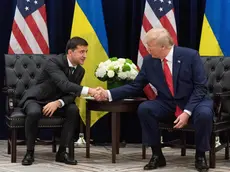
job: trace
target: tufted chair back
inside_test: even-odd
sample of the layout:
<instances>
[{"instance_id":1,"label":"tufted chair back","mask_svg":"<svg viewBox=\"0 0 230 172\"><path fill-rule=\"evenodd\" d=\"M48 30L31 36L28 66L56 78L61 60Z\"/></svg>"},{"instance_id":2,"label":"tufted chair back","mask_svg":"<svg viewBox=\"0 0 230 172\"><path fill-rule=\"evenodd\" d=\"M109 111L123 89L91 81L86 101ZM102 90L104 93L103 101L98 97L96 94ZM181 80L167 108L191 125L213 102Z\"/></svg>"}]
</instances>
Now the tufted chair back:
<instances>
[{"instance_id":1,"label":"tufted chair back","mask_svg":"<svg viewBox=\"0 0 230 172\"><path fill-rule=\"evenodd\" d=\"M202 57L206 74L207 74L208 82L207 84L210 95L212 98L213 93L218 93L223 92L230 91L230 59L229 57L209 56L204 56L206 57ZM223 112L229 115L230 113L230 108L229 103L230 105L230 100L227 99L224 103L222 108Z\"/></svg>"},{"instance_id":2,"label":"tufted chair back","mask_svg":"<svg viewBox=\"0 0 230 172\"><path fill-rule=\"evenodd\" d=\"M44 67L46 61L51 55L43 55L39 54L33 55L24 54L20 55L7 55L9 54L5 55L5 65L6 81L5 85L9 88L12 88L14 91L14 106L16 107L18 103L25 91L35 84L40 74Z\"/></svg>"}]
</instances>

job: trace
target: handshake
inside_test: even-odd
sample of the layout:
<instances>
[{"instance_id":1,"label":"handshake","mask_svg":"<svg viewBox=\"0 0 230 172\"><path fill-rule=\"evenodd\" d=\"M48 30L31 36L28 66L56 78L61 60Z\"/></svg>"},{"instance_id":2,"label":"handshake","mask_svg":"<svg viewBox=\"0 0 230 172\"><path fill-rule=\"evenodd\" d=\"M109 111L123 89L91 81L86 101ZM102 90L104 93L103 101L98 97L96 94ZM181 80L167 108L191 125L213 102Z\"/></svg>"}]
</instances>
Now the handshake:
<instances>
[{"instance_id":1,"label":"handshake","mask_svg":"<svg viewBox=\"0 0 230 172\"><path fill-rule=\"evenodd\" d=\"M102 87L99 87L95 88L89 88L88 94L93 97L98 101L107 101L109 98L108 91L102 88Z\"/></svg>"}]
</instances>

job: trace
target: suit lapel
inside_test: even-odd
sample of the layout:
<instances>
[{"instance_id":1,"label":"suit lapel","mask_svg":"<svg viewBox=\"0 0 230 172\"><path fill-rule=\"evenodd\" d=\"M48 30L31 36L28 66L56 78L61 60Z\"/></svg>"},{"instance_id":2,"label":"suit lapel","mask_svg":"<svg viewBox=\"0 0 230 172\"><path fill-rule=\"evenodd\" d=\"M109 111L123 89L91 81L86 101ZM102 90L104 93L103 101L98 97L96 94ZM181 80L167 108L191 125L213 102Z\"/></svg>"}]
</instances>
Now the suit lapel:
<instances>
[{"instance_id":1,"label":"suit lapel","mask_svg":"<svg viewBox=\"0 0 230 172\"><path fill-rule=\"evenodd\" d=\"M174 46L173 59L173 82L174 90L174 94L176 94L177 85L177 81L180 68L182 61L179 54L177 52L177 48L178 47Z\"/></svg>"},{"instance_id":2,"label":"suit lapel","mask_svg":"<svg viewBox=\"0 0 230 172\"><path fill-rule=\"evenodd\" d=\"M80 74L80 66L78 65L75 70L73 74L73 77L75 81L76 81Z\"/></svg>"},{"instance_id":3,"label":"suit lapel","mask_svg":"<svg viewBox=\"0 0 230 172\"><path fill-rule=\"evenodd\" d=\"M161 82L160 85L164 86L165 90L169 93L166 94L171 95L171 93L169 89L166 81L165 78L162 66L162 63L160 59L155 63L154 70L155 68L157 72L154 72L159 75L158 78L159 76L159 80L157 81Z\"/></svg>"},{"instance_id":4,"label":"suit lapel","mask_svg":"<svg viewBox=\"0 0 230 172\"><path fill-rule=\"evenodd\" d=\"M66 73L67 79L69 75L69 67L67 59L67 56L65 55L63 55L64 71L65 75Z\"/></svg>"}]
</instances>

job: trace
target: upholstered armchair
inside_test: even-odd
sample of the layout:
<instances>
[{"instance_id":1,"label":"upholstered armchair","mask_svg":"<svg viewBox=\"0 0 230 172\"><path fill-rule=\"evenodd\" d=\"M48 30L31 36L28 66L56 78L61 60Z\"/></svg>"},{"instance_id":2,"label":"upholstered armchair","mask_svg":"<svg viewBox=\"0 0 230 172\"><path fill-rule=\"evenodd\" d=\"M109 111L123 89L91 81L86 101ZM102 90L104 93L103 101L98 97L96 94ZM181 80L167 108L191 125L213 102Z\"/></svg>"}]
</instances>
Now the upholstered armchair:
<instances>
[{"instance_id":1,"label":"upholstered armchair","mask_svg":"<svg viewBox=\"0 0 230 172\"><path fill-rule=\"evenodd\" d=\"M209 152L209 160L210 168L215 168L216 164L216 152L217 152L225 147L225 159L229 159L229 153L230 121L230 57L202 57L203 62L208 81L207 85L210 97L214 100L214 107L215 115L213 121L213 128L210 142L211 144L211 149ZM162 144L162 146L172 146L181 148L181 156L186 156L186 148L196 148L192 145L186 144L186 132L195 132L192 124L190 124L185 127L181 129L174 129L172 124L164 123L160 123L160 130L166 130L173 131L177 130L181 131L181 138L178 144L178 140ZM224 141L221 142L221 145L216 145L216 137L220 136L224 137ZM142 154L143 160L145 157L145 146L143 146L142 150Z\"/></svg>"},{"instance_id":2,"label":"upholstered armchair","mask_svg":"<svg viewBox=\"0 0 230 172\"><path fill-rule=\"evenodd\" d=\"M25 115L21 109L17 105L22 96L24 92L35 84L37 79L38 79L39 75L43 69L47 59L53 55L5 55L5 86L4 91L6 94L6 113L5 115L6 119L6 123L8 127L9 131L8 144L8 154L11 154L11 162L16 162L17 146L17 133L19 128L24 128L25 120ZM56 116L50 118L46 117L41 118L39 122L39 128L50 128L52 129L61 128L65 118ZM74 143L72 142L69 147L70 156L74 158ZM52 141L52 151L56 153L56 147L55 136L54 134Z\"/></svg>"}]
</instances>

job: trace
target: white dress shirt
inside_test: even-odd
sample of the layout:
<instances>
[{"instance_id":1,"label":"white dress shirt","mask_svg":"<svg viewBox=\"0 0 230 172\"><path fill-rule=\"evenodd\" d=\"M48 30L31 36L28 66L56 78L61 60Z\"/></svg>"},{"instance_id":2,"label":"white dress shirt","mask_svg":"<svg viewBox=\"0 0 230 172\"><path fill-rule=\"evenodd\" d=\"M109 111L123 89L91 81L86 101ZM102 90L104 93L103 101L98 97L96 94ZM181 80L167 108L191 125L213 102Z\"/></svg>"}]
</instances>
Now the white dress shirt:
<instances>
[{"instance_id":1,"label":"white dress shirt","mask_svg":"<svg viewBox=\"0 0 230 172\"><path fill-rule=\"evenodd\" d=\"M171 73L172 75L173 67L173 58L174 46L172 46L172 47L168 54L165 58L167 59L167 63ZM108 96L108 100L111 101L112 101L112 97L110 92L111 91L107 90ZM192 113L189 111L185 109L184 112L186 112L190 117ZM163 65L163 60L161 60L162 62L162 69L163 67L164 63Z\"/></svg>"},{"instance_id":2,"label":"white dress shirt","mask_svg":"<svg viewBox=\"0 0 230 172\"><path fill-rule=\"evenodd\" d=\"M88 93L89 87L83 87L82 92L81 90L81 95L87 95ZM68 63L69 67L74 67L76 69L77 66L75 66L71 63L69 59L67 58ZM63 100L61 99L59 99L60 103L61 103L61 107L60 108L64 106L65 104Z\"/></svg>"}]
</instances>

